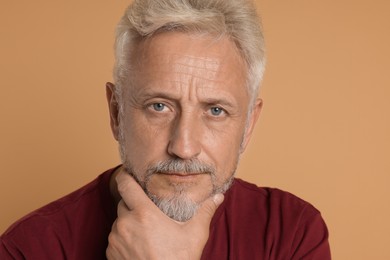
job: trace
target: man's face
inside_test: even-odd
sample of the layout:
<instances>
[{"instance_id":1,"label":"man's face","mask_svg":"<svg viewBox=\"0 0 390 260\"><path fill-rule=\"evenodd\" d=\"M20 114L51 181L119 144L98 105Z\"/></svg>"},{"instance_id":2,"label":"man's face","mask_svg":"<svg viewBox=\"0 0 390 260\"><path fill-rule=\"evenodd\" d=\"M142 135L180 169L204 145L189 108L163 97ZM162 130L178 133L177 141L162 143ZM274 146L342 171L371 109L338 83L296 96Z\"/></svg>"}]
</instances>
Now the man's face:
<instances>
[{"instance_id":1,"label":"man's face","mask_svg":"<svg viewBox=\"0 0 390 260\"><path fill-rule=\"evenodd\" d=\"M246 145L260 109L260 102L257 103L251 117L247 118L249 97L246 88L247 67L238 52L233 42L226 38L217 40L205 35L192 35L176 32L157 34L138 46L136 58L129 76L129 84L122 87L123 111L122 115L117 115L116 109L112 109L114 97L109 94L112 125L115 137L120 143L124 166L137 180L154 201L180 205L180 207L196 206L214 193L224 191L228 188L237 166L239 155ZM187 217L178 217L177 220L187 220L193 212Z\"/></svg>"}]
</instances>

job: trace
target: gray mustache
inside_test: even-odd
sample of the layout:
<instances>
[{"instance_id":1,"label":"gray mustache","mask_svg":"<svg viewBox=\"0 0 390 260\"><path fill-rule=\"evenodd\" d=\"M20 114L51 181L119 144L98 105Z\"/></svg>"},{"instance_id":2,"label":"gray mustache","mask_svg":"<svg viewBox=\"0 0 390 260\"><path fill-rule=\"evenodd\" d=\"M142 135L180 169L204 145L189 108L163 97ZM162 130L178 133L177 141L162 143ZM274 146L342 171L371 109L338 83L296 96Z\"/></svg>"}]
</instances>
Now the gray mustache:
<instances>
[{"instance_id":1,"label":"gray mustache","mask_svg":"<svg viewBox=\"0 0 390 260\"><path fill-rule=\"evenodd\" d=\"M209 174L213 175L215 172L215 168L212 166L202 162L196 159L189 160L173 159L169 159L169 160L158 162L155 164L148 167L148 175L152 174L161 173L177 173L177 172L190 174L199 173Z\"/></svg>"}]
</instances>

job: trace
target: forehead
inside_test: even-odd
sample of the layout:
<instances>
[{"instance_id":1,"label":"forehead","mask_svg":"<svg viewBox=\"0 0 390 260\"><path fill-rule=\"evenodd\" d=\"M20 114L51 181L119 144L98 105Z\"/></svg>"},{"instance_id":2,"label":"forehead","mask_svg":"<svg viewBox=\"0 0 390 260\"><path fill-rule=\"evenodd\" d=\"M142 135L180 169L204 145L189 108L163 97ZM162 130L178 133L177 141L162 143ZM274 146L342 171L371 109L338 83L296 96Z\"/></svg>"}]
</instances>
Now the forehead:
<instances>
[{"instance_id":1,"label":"forehead","mask_svg":"<svg viewBox=\"0 0 390 260\"><path fill-rule=\"evenodd\" d=\"M132 83L130 88L132 97L150 96L153 93L163 93L173 97L181 99L184 93L188 93L192 97L196 96L201 99L213 97L213 98L234 100L234 103L240 106L246 107L249 97L246 86L247 67L235 45L231 40L226 37L221 37L217 39L208 35L196 35L177 32L170 32L166 33L161 33L150 38L139 44L135 52L135 57L130 75L132 79Z\"/></svg>"},{"instance_id":2,"label":"forehead","mask_svg":"<svg viewBox=\"0 0 390 260\"><path fill-rule=\"evenodd\" d=\"M209 34L174 32L163 32L155 35L140 42L136 51L138 58L146 58L149 56L158 56L162 54L178 54L184 52L189 55L200 58L205 58L205 61L209 61L213 58L215 59L226 58L230 61L237 59L241 61L242 58L234 42L225 36L221 36L217 37Z\"/></svg>"},{"instance_id":3,"label":"forehead","mask_svg":"<svg viewBox=\"0 0 390 260\"><path fill-rule=\"evenodd\" d=\"M135 65L133 62L133 70L138 73L155 71L156 72L192 74L196 77L207 79L228 79L236 77L246 77L246 65L235 44L228 37L222 37L216 38L209 35L199 34L192 34L177 32L164 32L150 38L140 43L135 51Z\"/></svg>"}]
</instances>

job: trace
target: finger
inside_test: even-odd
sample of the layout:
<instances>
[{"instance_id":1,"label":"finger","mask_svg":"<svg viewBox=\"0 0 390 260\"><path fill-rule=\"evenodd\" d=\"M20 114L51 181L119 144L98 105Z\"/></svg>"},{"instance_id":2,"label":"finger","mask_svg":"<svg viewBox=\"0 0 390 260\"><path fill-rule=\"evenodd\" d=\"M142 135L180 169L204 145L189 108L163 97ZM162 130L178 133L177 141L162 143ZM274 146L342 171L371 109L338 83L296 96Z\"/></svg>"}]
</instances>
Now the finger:
<instances>
[{"instance_id":1,"label":"finger","mask_svg":"<svg viewBox=\"0 0 390 260\"><path fill-rule=\"evenodd\" d=\"M113 259L117 260L122 259L129 259L129 257L126 257L122 254L126 252L126 248L125 247L126 243L121 237L118 233L116 225L116 220L113 225L112 230L108 237L108 245L106 249L106 258L109 260Z\"/></svg>"},{"instance_id":2,"label":"finger","mask_svg":"<svg viewBox=\"0 0 390 260\"><path fill-rule=\"evenodd\" d=\"M135 208L150 205L152 202L138 183L134 179L131 175L124 170L121 170L116 177L118 191L124 202L129 209L132 210Z\"/></svg>"},{"instance_id":3,"label":"finger","mask_svg":"<svg viewBox=\"0 0 390 260\"><path fill-rule=\"evenodd\" d=\"M214 214L217 209L222 203L224 199L224 195L222 194L215 194L215 195L209 198L202 203L196 214L189 222L198 222L198 224L208 227Z\"/></svg>"},{"instance_id":4,"label":"finger","mask_svg":"<svg viewBox=\"0 0 390 260\"><path fill-rule=\"evenodd\" d=\"M120 216L124 215L129 212L129 208L128 207L123 200L123 199L118 203L117 210L117 215Z\"/></svg>"}]
</instances>

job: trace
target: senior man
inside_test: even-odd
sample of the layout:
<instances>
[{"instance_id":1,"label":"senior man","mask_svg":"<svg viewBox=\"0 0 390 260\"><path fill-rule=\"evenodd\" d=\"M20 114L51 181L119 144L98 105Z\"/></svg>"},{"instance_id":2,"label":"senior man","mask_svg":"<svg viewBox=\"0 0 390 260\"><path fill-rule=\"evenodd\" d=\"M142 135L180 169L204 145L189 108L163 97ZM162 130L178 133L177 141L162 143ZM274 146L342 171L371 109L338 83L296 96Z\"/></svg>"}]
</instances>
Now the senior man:
<instances>
[{"instance_id":1,"label":"senior man","mask_svg":"<svg viewBox=\"0 0 390 260\"><path fill-rule=\"evenodd\" d=\"M263 39L255 9L248 0L136 0L127 10L118 26L115 48L116 62L114 73L115 84L107 83L106 87L112 132L119 145L123 164L104 173L91 183L63 198L35 211L13 225L1 237L0 259L135 259L330 259L327 228L318 211L308 203L288 193L275 189L261 188L233 177L241 154L245 150L261 110L262 102L257 96L264 69Z\"/></svg>"}]
</instances>

